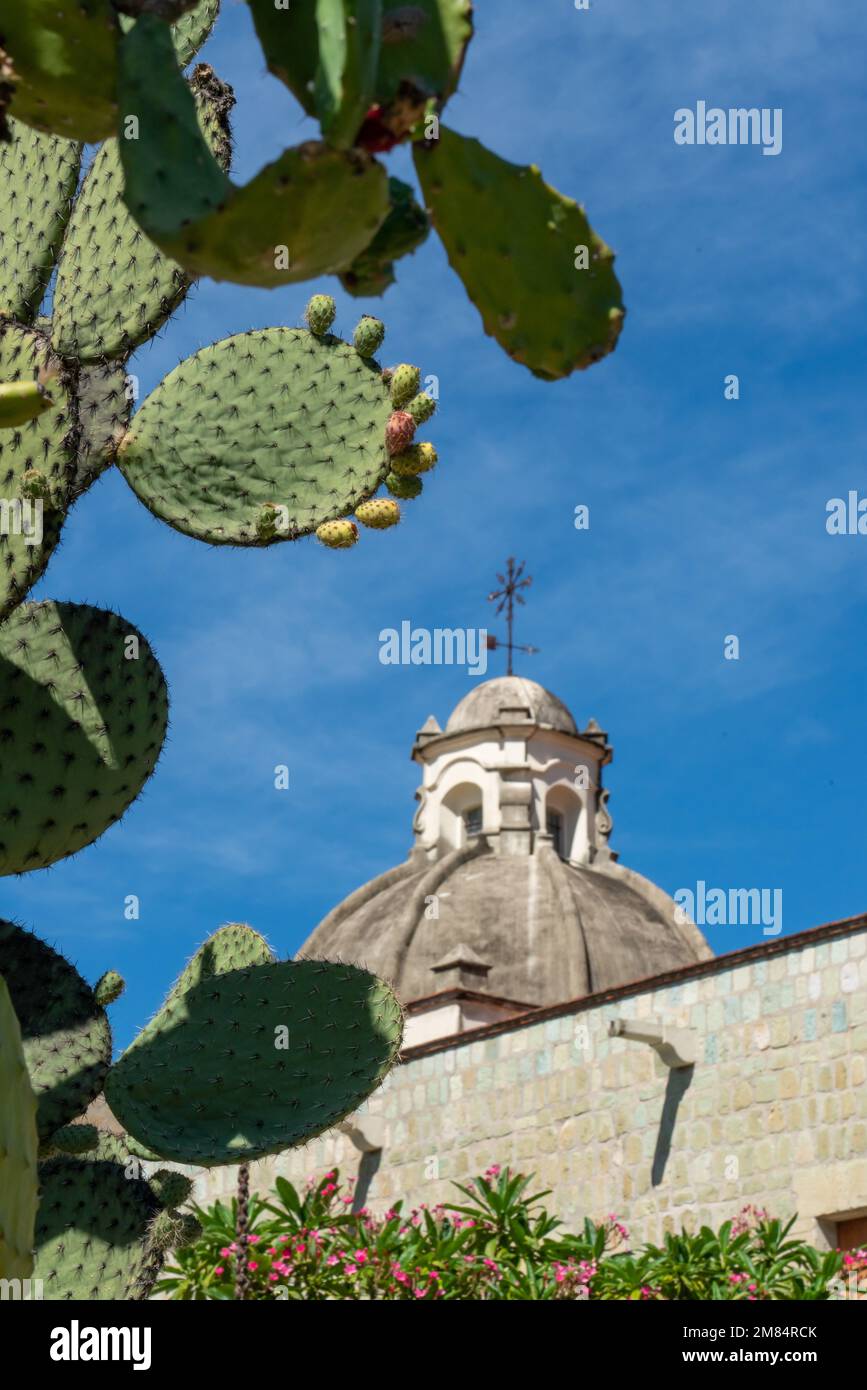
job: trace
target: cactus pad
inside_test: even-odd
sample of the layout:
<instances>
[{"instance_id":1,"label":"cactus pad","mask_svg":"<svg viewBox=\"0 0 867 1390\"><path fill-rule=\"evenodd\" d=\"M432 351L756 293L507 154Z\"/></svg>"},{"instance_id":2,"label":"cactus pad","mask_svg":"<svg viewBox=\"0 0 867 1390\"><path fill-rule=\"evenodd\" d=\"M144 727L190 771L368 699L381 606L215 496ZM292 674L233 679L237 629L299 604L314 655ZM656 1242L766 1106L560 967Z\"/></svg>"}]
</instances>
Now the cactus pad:
<instances>
[{"instance_id":1,"label":"cactus pad","mask_svg":"<svg viewBox=\"0 0 867 1390\"><path fill-rule=\"evenodd\" d=\"M82 1113L101 1089L111 1060L111 1035L105 1011L97 1004L93 992L71 963L32 933L11 922L0 920L0 969L20 1023L26 1063L38 1105L38 1132L44 1141Z\"/></svg>"},{"instance_id":2,"label":"cactus pad","mask_svg":"<svg viewBox=\"0 0 867 1390\"><path fill-rule=\"evenodd\" d=\"M303 960L256 966L216 976L170 999L113 1067L106 1083L106 1099L118 1121L138 1140L171 1161L207 1165L248 1161L299 1144L332 1126L353 1110L375 1089L397 1056L402 1034L402 1012L396 997L382 981L355 966Z\"/></svg>"},{"instance_id":3,"label":"cactus pad","mask_svg":"<svg viewBox=\"0 0 867 1390\"><path fill-rule=\"evenodd\" d=\"M359 136L359 143L365 146L369 137L372 141L368 148L387 148L389 143L403 138L422 115L428 102L434 99L439 109L457 88L467 46L473 34L471 0L419 0L417 4L407 5L400 0L383 0L382 37L377 77L375 109Z\"/></svg>"},{"instance_id":4,"label":"cactus pad","mask_svg":"<svg viewBox=\"0 0 867 1390\"><path fill-rule=\"evenodd\" d=\"M264 938L246 923L227 923L212 934L194 954L173 986L166 1003L170 1002L191 989L214 977L228 972L261 964L273 963L274 955Z\"/></svg>"},{"instance_id":5,"label":"cactus pad","mask_svg":"<svg viewBox=\"0 0 867 1390\"><path fill-rule=\"evenodd\" d=\"M62 494L73 466L77 437L69 395L62 377L52 381L51 395L57 406L16 429L0 430L0 570L0 621L10 613L44 571L58 541L64 516L63 510L42 507L42 540L34 529L29 537L22 534L22 513L16 509L16 499L21 499L23 475L36 467ZM60 363L53 357L43 336L34 330L0 320L0 381L35 380L39 372L61 371Z\"/></svg>"},{"instance_id":6,"label":"cactus pad","mask_svg":"<svg viewBox=\"0 0 867 1390\"><path fill-rule=\"evenodd\" d=\"M37 313L54 265L55 258L70 212L79 174L81 146L75 142L37 132L27 125L12 120L10 124L12 140L0 143L0 187L4 191L0 203L0 318L12 318L28 324Z\"/></svg>"},{"instance_id":7,"label":"cactus pad","mask_svg":"<svg viewBox=\"0 0 867 1390\"><path fill-rule=\"evenodd\" d=\"M98 141L112 134L116 126L118 109L116 88L118 21L110 0L17 0L4 6L2 29L4 44L12 55L18 80L12 103L12 114L35 129L86 142Z\"/></svg>"},{"instance_id":8,"label":"cactus pad","mask_svg":"<svg viewBox=\"0 0 867 1390\"><path fill-rule=\"evenodd\" d=\"M40 1200L36 1225L36 1277L42 1280L46 1300L126 1300L146 1297L158 1273L165 1248L166 1231L160 1221L165 1215L156 1193L137 1172L137 1165L118 1139L102 1134L94 1157L81 1158L58 1156L39 1164ZM176 1244L184 1229L177 1220L169 1225Z\"/></svg>"},{"instance_id":9,"label":"cactus pad","mask_svg":"<svg viewBox=\"0 0 867 1390\"><path fill-rule=\"evenodd\" d=\"M123 110L139 117L140 139L120 141L127 207L149 238L189 273L269 288L343 270L371 240L388 211L387 179L384 168L362 151L341 152L314 141L286 151L242 188L233 185L212 154L200 129L192 96L176 62L167 25L144 15L122 41L120 87Z\"/></svg>"},{"instance_id":10,"label":"cactus pad","mask_svg":"<svg viewBox=\"0 0 867 1390\"><path fill-rule=\"evenodd\" d=\"M162 673L145 638L121 616L85 605L45 602L20 606L0 631L0 875L44 867L83 849L123 815L155 767L167 729L167 693Z\"/></svg>"},{"instance_id":11,"label":"cactus pad","mask_svg":"<svg viewBox=\"0 0 867 1390\"><path fill-rule=\"evenodd\" d=\"M124 357L157 332L183 298L191 282L181 269L144 238L123 205L124 178L116 137L105 142L85 177L66 232L53 299L52 344L58 354L84 362ZM231 157L228 117L234 98L207 65L198 66L190 84L201 129L221 168L228 169Z\"/></svg>"},{"instance_id":12,"label":"cactus pad","mask_svg":"<svg viewBox=\"0 0 867 1390\"><path fill-rule=\"evenodd\" d=\"M37 1153L36 1102L31 1086L23 1052L19 1023L4 979L0 977L0 1145L0 1279L28 1279L32 1273L33 1259L34 1224L37 1205Z\"/></svg>"},{"instance_id":13,"label":"cactus pad","mask_svg":"<svg viewBox=\"0 0 867 1390\"><path fill-rule=\"evenodd\" d=\"M303 329L273 328L228 338L195 354L166 376L135 416L117 457L120 469L138 496L153 513L184 533L214 544L262 545L272 540L292 540L344 515L376 491L389 470L384 433L392 411L388 387L377 364L332 335L318 337ZM260 524L267 503L281 509L278 529Z\"/></svg>"},{"instance_id":14,"label":"cactus pad","mask_svg":"<svg viewBox=\"0 0 867 1390\"><path fill-rule=\"evenodd\" d=\"M536 166L517 166L498 157L476 141L442 128L439 139L413 148L415 163L427 205L450 261L482 317L484 326L512 358L547 380L560 379L599 360L615 348L624 316L620 287L613 270L614 254L591 228L581 207L546 184ZM588 269L576 269L576 247L587 247Z\"/></svg>"},{"instance_id":15,"label":"cactus pad","mask_svg":"<svg viewBox=\"0 0 867 1390\"><path fill-rule=\"evenodd\" d=\"M347 148L351 146L374 96L380 47L382 14L381 0L317 0L315 9L318 29L319 62L314 84L317 113L326 139L334 148Z\"/></svg>"},{"instance_id":16,"label":"cactus pad","mask_svg":"<svg viewBox=\"0 0 867 1390\"><path fill-rule=\"evenodd\" d=\"M355 296L380 296L395 280L394 261L415 252L428 236L430 225L427 215L417 202L410 186L394 178L389 178L390 211L369 245L339 278L345 290Z\"/></svg>"}]
</instances>

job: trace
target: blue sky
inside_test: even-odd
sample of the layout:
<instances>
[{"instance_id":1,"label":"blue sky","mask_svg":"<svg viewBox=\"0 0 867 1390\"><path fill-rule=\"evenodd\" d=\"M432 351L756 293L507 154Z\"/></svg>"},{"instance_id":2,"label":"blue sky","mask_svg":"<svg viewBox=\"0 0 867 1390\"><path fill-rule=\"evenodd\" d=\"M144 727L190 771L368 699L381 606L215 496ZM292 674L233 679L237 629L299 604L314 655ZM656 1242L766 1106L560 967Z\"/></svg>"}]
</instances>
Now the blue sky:
<instances>
[{"instance_id":1,"label":"blue sky","mask_svg":"<svg viewBox=\"0 0 867 1390\"><path fill-rule=\"evenodd\" d=\"M821 7L812 0L726 0L709 10L670 0L597 0L583 13L568 0L482 0L461 88L444 119L517 162L538 162L547 180L585 204L594 227L614 248L629 315L615 355L560 384L540 383L489 340L435 237L400 267L383 301L352 301L334 280L266 292L202 281L158 340L134 361L145 394L183 357L217 338L252 327L298 323L311 291L334 292L344 334L362 311L381 313L389 327L383 361L415 361L440 377L440 411L431 430L442 461L400 527L337 554L309 542L252 552L209 549L156 522L113 471L79 504L37 595L114 606L150 636L172 688L172 732L158 771L122 824L68 863L3 884L4 909L65 950L91 980L111 966L128 978L127 994L111 1011L120 1045L149 1017L193 947L224 920L250 920L283 955L293 953L326 910L361 882L401 860L409 849L417 770L408 757L414 734L431 711L443 722L471 681L457 669L381 666L377 634L407 618L419 626L483 626L491 618L485 597L508 553L525 560L535 579L518 637L542 648L518 667L563 697L581 723L595 715L616 748L608 783L620 857L671 892L685 886L782 888L784 933L865 910L867 537L830 537L824 528L826 500L866 486L863 402L867 96L863 79L864 9L852 0ZM237 91L235 177L242 182L284 147L314 133L287 91L265 73L245 4L227 2L203 56ZM783 108L783 153L769 159L756 147L676 147L672 113L701 99L711 105ZM762 939L759 927L708 931L718 953ZM573 529L576 504L591 506L590 531ZM724 401L723 378L738 373L741 399ZM725 635L739 635L740 661L723 660ZM290 766L290 789L274 790L275 764ZM124 920L126 895L140 896L140 921ZM411 178L405 151L388 166Z\"/></svg>"}]
</instances>

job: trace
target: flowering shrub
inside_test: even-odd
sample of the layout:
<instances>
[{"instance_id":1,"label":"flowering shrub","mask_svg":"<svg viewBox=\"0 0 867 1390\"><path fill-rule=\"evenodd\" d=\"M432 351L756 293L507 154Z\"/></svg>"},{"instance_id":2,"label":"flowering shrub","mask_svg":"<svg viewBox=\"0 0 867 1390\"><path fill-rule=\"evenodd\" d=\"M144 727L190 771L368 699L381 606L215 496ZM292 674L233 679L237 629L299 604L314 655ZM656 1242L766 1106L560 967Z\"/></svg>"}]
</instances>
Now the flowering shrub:
<instances>
[{"instance_id":1,"label":"flowering shrub","mask_svg":"<svg viewBox=\"0 0 867 1390\"><path fill-rule=\"evenodd\" d=\"M467 1185L454 1184L463 1200L404 1212L401 1201L378 1217L354 1204L351 1188L334 1170L302 1192L280 1177L270 1198L251 1198L248 1244L242 1253L236 1238L236 1203L195 1209L203 1234L166 1269L156 1291L180 1300L233 1299L236 1269L242 1257L250 1277L250 1297L261 1300L408 1300L823 1299L844 1260L837 1252L820 1253L802 1242L786 1240L791 1226L767 1219L767 1214L748 1207L716 1233L706 1227L696 1234L667 1235L664 1244L630 1252L628 1231L613 1214L597 1225L587 1219L580 1234L568 1234L542 1204L549 1192L528 1192L533 1178L494 1165Z\"/></svg>"}]
</instances>

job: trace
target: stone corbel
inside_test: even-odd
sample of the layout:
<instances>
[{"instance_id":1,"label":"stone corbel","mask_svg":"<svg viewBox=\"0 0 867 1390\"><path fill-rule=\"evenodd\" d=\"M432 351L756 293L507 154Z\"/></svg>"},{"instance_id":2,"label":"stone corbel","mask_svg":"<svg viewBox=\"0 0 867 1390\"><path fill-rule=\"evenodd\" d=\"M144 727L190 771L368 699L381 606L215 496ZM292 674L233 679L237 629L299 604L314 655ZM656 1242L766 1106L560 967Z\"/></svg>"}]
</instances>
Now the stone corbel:
<instances>
[{"instance_id":1,"label":"stone corbel","mask_svg":"<svg viewBox=\"0 0 867 1390\"><path fill-rule=\"evenodd\" d=\"M698 1038L695 1030L661 1023L653 1020L635 1021L623 1019L614 1019L609 1022L609 1036L643 1042L653 1048L666 1066L673 1069L689 1067L695 1064L698 1054Z\"/></svg>"}]
</instances>

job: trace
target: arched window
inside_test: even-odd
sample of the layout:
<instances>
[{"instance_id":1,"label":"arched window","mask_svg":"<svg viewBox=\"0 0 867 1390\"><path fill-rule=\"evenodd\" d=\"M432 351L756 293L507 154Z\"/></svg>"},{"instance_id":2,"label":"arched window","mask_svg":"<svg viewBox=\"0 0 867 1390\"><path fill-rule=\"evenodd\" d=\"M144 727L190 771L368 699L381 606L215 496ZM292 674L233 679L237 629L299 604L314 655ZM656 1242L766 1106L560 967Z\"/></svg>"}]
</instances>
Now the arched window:
<instances>
[{"instance_id":1,"label":"arched window","mask_svg":"<svg viewBox=\"0 0 867 1390\"><path fill-rule=\"evenodd\" d=\"M482 831L482 806L478 805L467 809L463 814L464 830L467 839L479 836Z\"/></svg>"},{"instance_id":2,"label":"arched window","mask_svg":"<svg viewBox=\"0 0 867 1390\"><path fill-rule=\"evenodd\" d=\"M549 809L546 815L546 831L551 835L554 849L560 857L564 857L563 834L563 816L561 812Z\"/></svg>"},{"instance_id":3,"label":"arched window","mask_svg":"<svg viewBox=\"0 0 867 1390\"><path fill-rule=\"evenodd\" d=\"M572 789L564 784L558 783L548 789L545 800L545 827L552 840L552 846L560 858L569 861L577 854L578 831L581 813L581 802Z\"/></svg>"},{"instance_id":4,"label":"arched window","mask_svg":"<svg viewBox=\"0 0 867 1390\"><path fill-rule=\"evenodd\" d=\"M482 786L469 782L463 782L451 788L443 798L440 807L440 837L442 842L451 848L461 848L471 840L477 839L482 833L484 820Z\"/></svg>"}]
</instances>

